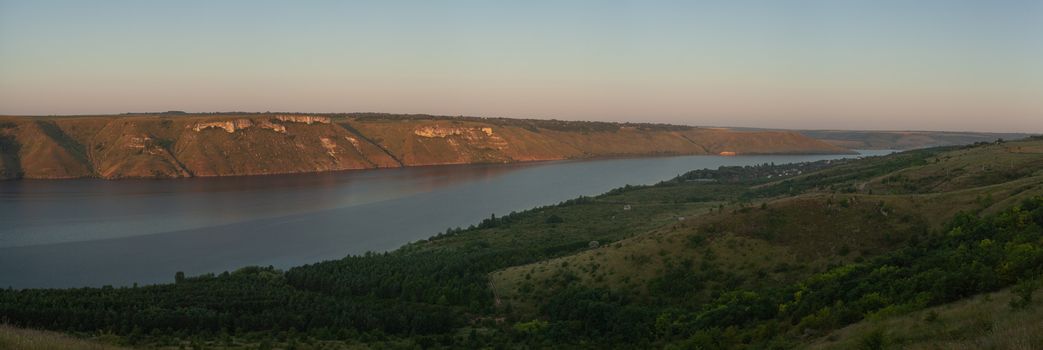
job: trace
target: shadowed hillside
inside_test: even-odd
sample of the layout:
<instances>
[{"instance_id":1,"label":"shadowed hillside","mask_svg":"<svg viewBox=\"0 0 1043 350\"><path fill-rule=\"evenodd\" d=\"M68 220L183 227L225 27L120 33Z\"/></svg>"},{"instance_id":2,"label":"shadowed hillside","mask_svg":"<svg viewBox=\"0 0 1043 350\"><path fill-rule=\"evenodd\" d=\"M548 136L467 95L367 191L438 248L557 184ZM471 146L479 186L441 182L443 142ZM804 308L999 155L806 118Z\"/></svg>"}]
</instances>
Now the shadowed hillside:
<instances>
[{"instance_id":1,"label":"shadowed hillside","mask_svg":"<svg viewBox=\"0 0 1043 350\"><path fill-rule=\"evenodd\" d=\"M497 163L621 156L681 155L754 154L850 153L850 151L791 132L773 131L747 132L668 125L441 117L419 115L187 114L133 114L117 116L32 117L0 117L0 178L166 178L274 174L450 164Z\"/></svg>"}]
</instances>

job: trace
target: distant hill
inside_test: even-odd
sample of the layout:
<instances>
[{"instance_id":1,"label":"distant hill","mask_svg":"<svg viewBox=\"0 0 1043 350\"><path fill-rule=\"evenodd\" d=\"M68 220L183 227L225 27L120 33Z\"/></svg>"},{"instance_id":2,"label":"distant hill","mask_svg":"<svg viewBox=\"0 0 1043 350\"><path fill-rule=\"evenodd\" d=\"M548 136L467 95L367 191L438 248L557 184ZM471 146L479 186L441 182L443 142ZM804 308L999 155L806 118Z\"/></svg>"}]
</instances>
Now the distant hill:
<instances>
[{"instance_id":1,"label":"distant hill","mask_svg":"<svg viewBox=\"0 0 1043 350\"><path fill-rule=\"evenodd\" d=\"M968 145L980 142L993 142L1000 139L1007 140L1016 140L1038 135L1030 133L1009 133L936 131L908 130L889 131L885 130L814 130L735 127L729 129L740 131L791 131L841 147L852 149L877 150L906 150L935 147Z\"/></svg>"},{"instance_id":2,"label":"distant hill","mask_svg":"<svg viewBox=\"0 0 1043 350\"><path fill-rule=\"evenodd\" d=\"M965 145L980 142L992 142L998 139L1011 140L1026 138L1033 135L1025 133L1000 133L966 132L918 131L858 131L836 130L794 130L800 134L827 142L834 145L851 149L885 149L904 150L942 146Z\"/></svg>"},{"instance_id":3,"label":"distant hill","mask_svg":"<svg viewBox=\"0 0 1043 350\"><path fill-rule=\"evenodd\" d=\"M515 162L624 156L680 155L850 153L849 150L788 131L744 131L671 125L433 116L423 115L349 114L285 114L261 113L192 114L165 112L153 114L51 117L0 117L0 178L164 178L277 174L428 165Z\"/></svg>"}]
</instances>

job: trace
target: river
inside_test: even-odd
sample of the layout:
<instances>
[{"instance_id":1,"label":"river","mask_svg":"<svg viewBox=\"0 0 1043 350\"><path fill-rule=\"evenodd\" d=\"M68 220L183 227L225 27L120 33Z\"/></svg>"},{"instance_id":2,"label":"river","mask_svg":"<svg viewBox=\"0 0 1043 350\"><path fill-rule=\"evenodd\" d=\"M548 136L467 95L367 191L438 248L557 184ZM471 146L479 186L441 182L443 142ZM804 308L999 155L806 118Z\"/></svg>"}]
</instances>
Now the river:
<instances>
[{"instance_id":1,"label":"river","mask_svg":"<svg viewBox=\"0 0 1043 350\"><path fill-rule=\"evenodd\" d=\"M146 284L170 282L178 270L191 275L230 270L249 265L288 267L372 251L384 251L431 236L448 228L472 225L494 213L500 215L558 202L582 195L594 195L628 184L651 184L694 169L733 165L775 164L840 158L844 155L780 155L776 156L691 156L422 167L292 175L158 180L29 180L0 182L0 287L29 288ZM891 151L859 151L864 155L881 155Z\"/></svg>"}]
</instances>

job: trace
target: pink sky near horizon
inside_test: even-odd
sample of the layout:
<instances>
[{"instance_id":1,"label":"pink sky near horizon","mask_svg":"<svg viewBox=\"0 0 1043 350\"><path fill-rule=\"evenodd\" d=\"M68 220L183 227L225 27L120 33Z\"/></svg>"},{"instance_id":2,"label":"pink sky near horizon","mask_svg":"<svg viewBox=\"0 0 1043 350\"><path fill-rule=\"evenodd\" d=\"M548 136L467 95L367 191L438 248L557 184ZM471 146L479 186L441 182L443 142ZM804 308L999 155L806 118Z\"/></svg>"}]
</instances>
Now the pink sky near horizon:
<instances>
[{"instance_id":1,"label":"pink sky near horizon","mask_svg":"<svg viewBox=\"0 0 1043 350\"><path fill-rule=\"evenodd\" d=\"M410 1L366 2L186 2L162 5L113 0L87 3L0 0L0 115L108 114L178 110L193 112L245 111L417 113L443 115L673 123L690 125L807 129L921 130L1043 133L1043 21L1043 2L1021 1L982 2L968 1L869 1L837 2L805 0L783 4L762 0L740 5L729 2L650 1L599 1L503 3L499 6L465 0L436 4Z\"/></svg>"}]
</instances>

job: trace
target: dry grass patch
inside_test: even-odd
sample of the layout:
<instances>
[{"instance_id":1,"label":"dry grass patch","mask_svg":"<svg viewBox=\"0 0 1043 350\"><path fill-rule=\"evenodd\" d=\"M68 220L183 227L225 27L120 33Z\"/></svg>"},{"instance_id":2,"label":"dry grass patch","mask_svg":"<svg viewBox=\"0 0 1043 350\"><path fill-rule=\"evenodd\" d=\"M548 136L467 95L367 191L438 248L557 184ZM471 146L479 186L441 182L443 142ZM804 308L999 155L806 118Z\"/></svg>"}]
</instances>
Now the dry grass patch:
<instances>
[{"instance_id":1,"label":"dry grass patch","mask_svg":"<svg viewBox=\"0 0 1043 350\"><path fill-rule=\"evenodd\" d=\"M1013 310L1009 304L1013 296L1009 290L981 295L965 300L894 317L874 318L843 328L813 342L807 347L811 349L968 349L1043 349L1043 304L1037 301L1025 309Z\"/></svg>"},{"instance_id":2,"label":"dry grass patch","mask_svg":"<svg viewBox=\"0 0 1043 350\"><path fill-rule=\"evenodd\" d=\"M0 349L21 350L52 350L56 349L77 350L124 350L128 348L105 344L99 342L75 338L67 335L55 332L26 329L19 328L4 324L0 324Z\"/></svg>"}]
</instances>

